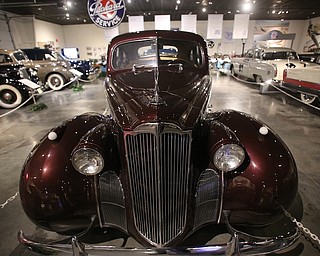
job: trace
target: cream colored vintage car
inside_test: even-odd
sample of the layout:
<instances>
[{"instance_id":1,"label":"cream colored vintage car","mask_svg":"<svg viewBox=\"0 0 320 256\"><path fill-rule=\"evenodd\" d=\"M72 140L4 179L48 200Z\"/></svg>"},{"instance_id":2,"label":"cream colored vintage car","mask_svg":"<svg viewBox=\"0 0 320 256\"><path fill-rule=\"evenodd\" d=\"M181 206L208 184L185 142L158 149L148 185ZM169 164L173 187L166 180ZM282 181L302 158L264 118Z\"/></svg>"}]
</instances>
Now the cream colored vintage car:
<instances>
[{"instance_id":1,"label":"cream colored vintage car","mask_svg":"<svg viewBox=\"0 0 320 256\"><path fill-rule=\"evenodd\" d=\"M317 66L313 66L305 68L297 68L285 70L283 75L284 77L282 84L281 82L281 87L284 87L290 90L299 94L302 102L308 104L316 102L320 103L320 65L315 65Z\"/></svg>"},{"instance_id":2,"label":"cream colored vintage car","mask_svg":"<svg viewBox=\"0 0 320 256\"><path fill-rule=\"evenodd\" d=\"M296 52L290 48L274 47L262 47L258 48L254 48L247 51L243 58L233 58L231 65L231 73L236 76L238 75L252 79L259 83L272 79L279 81L283 81L283 71L288 68L303 67L310 65L300 61L298 56Z\"/></svg>"}]
</instances>

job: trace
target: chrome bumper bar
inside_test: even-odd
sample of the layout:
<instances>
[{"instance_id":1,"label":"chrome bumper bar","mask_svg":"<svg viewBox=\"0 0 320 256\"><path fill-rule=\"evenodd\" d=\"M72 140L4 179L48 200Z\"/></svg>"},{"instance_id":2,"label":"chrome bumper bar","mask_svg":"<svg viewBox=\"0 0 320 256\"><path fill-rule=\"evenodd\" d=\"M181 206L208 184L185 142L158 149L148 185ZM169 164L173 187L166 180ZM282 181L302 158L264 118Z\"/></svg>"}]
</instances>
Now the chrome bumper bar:
<instances>
[{"instance_id":1,"label":"chrome bumper bar","mask_svg":"<svg viewBox=\"0 0 320 256\"><path fill-rule=\"evenodd\" d=\"M157 248L132 248L109 246L85 244L81 243L76 236L71 238L71 243L67 244L57 243L41 243L28 239L20 230L18 234L18 239L20 243L27 247L32 251L42 254L48 255L52 254L80 256L101 255L108 255L112 256L117 255L124 255L124 254L132 256L151 255L226 255L230 256L235 255L263 255L280 251L289 247L299 238L300 233L297 227L292 234L285 237L281 236L270 238L255 237L237 230L228 223L227 224L229 231L232 236L229 242L223 244L198 246L192 247Z\"/></svg>"}]
</instances>

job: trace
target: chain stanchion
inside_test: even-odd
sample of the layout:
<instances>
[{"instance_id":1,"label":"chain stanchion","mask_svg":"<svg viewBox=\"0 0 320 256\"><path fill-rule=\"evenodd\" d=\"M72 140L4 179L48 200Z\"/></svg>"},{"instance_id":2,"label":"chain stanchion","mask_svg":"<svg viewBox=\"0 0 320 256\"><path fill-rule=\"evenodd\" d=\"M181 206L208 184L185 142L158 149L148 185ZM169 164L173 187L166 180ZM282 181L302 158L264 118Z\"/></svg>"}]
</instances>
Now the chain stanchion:
<instances>
[{"instance_id":1,"label":"chain stanchion","mask_svg":"<svg viewBox=\"0 0 320 256\"><path fill-rule=\"evenodd\" d=\"M93 78L89 80L84 80L80 78L79 77L79 81L86 83L90 83L97 79L99 76L101 72L101 68L98 73L97 71L97 73L94 78Z\"/></svg>"},{"instance_id":2,"label":"chain stanchion","mask_svg":"<svg viewBox=\"0 0 320 256\"><path fill-rule=\"evenodd\" d=\"M56 90L49 90L51 91L43 92L40 94L35 94L31 93L33 94L25 101L21 104L15 108L1 115L0 114L0 118L4 117L14 112L22 107L26 104L32 99L34 100L34 97L38 95L43 95L54 92ZM76 78L72 80L65 84L64 85L62 88L63 88L74 82L77 82L79 85L79 77L76 77Z\"/></svg>"},{"instance_id":3,"label":"chain stanchion","mask_svg":"<svg viewBox=\"0 0 320 256\"><path fill-rule=\"evenodd\" d=\"M19 192L16 192L15 195L14 195L7 199L4 203L0 204L0 209L3 209L7 204L15 199L19 194Z\"/></svg>"},{"instance_id":4,"label":"chain stanchion","mask_svg":"<svg viewBox=\"0 0 320 256\"><path fill-rule=\"evenodd\" d=\"M308 242L308 237L310 240L310 238L316 243L311 245L316 248L314 249L318 249L320 252L320 240L318 236L312 232L301 223L303 222L300 222L295 218L282 206L280 206L286 217L287 217L298 227L300 231L306 239ZM311 239L309 242L313 243L312 242Z\"/></svg>"},{"instance_id":5,"label":"chain stanchion","mask_svg":"<svg viewBox=\"0 0 320 256\"><path fill-rule=\"evenodd\" d=\"M317 110L320 110L320 108L317 107L310 104L308 104L293 96L281 89L277 86L271 83L270 84L271 86L280 92L293 99L300 102L301 103L309 107L313 108ZM233 78L239 81L250 84L257 84L256 82L252 82L241 79L231 74L230 74Z\"/></svg>"}]
</instances>

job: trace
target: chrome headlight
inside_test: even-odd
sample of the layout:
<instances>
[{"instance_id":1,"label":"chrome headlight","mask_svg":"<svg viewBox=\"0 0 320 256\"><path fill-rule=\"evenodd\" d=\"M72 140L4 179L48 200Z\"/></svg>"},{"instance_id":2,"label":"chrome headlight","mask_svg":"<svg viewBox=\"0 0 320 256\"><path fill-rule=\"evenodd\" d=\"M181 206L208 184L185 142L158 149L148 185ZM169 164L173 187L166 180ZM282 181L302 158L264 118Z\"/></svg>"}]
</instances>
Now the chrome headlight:
<instances>
[{"instance_id":1,"label":"chrome headlight","mask_svg":"<svg viewBox=\"0 0 320 256\"><path fill-rule=\"evenodd\" d=\"M236 144L225 144L220 147L215 153L213 157L213 162L216 167L220 170L226 172L228 172L234 170L240 166L243 162L245 157L245 152L242 147L241 147Z\"/></svg>"},{"instance_id":2,"label":"chrome headlight","mask_svg":"<svg viewBox=\"0 0 320 256\"><path fill-rule=\"evenodd\" d=\"M75 169L82 174L87 175L95 175L102 171L102 170L104 166L104 160L101 154L97 151L93 149L89 148L80 148L73 153L72 159L72 163Z\"/></svg>"},{"instance_id":3,"label":"chrome headlight","mask_svg":"<svg viewBox=\"0 0 320 256\"><path fill-rule=\"evenodd\" d=\"M29 72L31 76L37 76L37 71L35 69L29 68Z\"/></svg>"}]
</instances>

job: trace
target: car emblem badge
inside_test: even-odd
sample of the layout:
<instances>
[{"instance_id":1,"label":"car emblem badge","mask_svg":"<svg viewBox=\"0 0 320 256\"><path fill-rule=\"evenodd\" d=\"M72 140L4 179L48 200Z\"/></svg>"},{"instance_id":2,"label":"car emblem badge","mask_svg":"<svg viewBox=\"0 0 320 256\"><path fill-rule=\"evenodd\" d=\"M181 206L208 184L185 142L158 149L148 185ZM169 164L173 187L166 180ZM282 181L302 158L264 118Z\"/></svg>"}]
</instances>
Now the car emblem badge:
<instances>
[{"instance_id":1,"label":"car emblem badge","mask_svg":"<svg viewBox=\"0 0 320 256\"><path fill-rule=\"evenodd\" d=\"M87 4L87 8L89 15L91 19L95 24L96 25L101 28L110 29L115 27L119 25L122 21L124 17L125 13L125 4L123 0L88 0Z\"/></svg>"}]
</instances>

